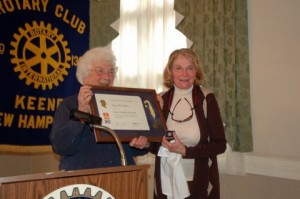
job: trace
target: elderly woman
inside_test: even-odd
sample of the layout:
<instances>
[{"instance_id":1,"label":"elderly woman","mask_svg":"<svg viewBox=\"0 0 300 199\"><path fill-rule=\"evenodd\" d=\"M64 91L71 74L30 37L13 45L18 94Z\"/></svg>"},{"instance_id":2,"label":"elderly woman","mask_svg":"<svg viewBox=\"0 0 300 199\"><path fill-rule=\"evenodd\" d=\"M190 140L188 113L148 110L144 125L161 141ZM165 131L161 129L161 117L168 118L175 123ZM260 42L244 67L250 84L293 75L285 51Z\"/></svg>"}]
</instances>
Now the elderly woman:
<instances>
[{"instance_id":1,"label":"elderly woman","mask_svg":"<svg viewBox=\"0 0 300 199\"><path fill-rule=\"evenodd\" d=\"M217 101L215 95L208 90L200 86L203 80L203 74L196 53L190 49L184 48L173 51L164 70L164 83L168 90L161 94L163 99L163 112L166 119L168 129L174 131L174 140L170 141L164 137L162 141L162 145L159 149L155 167L156 189L155 198L161 199L166 198L172 198L181 199L185 198L194 199L205 199L207 198L216 199L220 198L219 175L216 155L223 153L226 148L226 143L223 125Z\"/></svg>"},{"instance_id":2,"label":"elderly woman","mask_svg":"<svg viewBox=\"0 0 300 199\"><path fill-rule=\"evenodd\" d=\"M91 129L88 125L79 121L70 120L69 116L72 109L77 109L84 112L89 112L89 103L93 94L91 90L91 86L112 86L114 81L117 70L116 63L116 59L112 51L109 49L101 47L97 47L87 51L79 60L76 73L77 78L81 86L78 94L67 98L59 105L55 113L54 120L50 135L53 151L60 155L60 160L59 169L64 170L71 170L104 167L117 166L121 165L120 159L120 155L118 147L115 143L96 143L93 131ZM123 146L128 166L129 165L133 165L134 161L133 156L144 154L144 151L130 147L129 143L124 143ZM143 148L147 145L145 137L134 138L135 147Z\"/></svg>"}]
</instances>

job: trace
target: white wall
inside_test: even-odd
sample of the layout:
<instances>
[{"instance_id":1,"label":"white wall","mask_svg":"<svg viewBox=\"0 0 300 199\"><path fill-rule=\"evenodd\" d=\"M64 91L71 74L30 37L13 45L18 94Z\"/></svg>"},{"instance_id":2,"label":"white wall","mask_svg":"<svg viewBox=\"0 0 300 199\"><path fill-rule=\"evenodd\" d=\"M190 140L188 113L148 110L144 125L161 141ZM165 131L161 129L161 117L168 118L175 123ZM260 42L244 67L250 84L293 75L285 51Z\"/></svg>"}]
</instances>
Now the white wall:
<instances>
[{"instance_id":1,"label":"white wall","mask_svg":"<svg viewBox=\"0 0 300 199\"><path fill-rule=\"evenodd\" d=\"M288 177L295 172L300 173L300 146L299 142L300 138L300 62L300 4L300 0L248 0L249 37L250 57L250 74L251 96L251 104L253 131L254 147L254 153L248 156L248 160L252 165L252 169L248 167L248 171L260 174L267 173L274 169L273 173L284 172L288 172L287 176L284 174L278 177ZM256 166L261 167L261 171L254 171ZM275 168L282 170L277 172Z\"/></svg>"}]
</instances>

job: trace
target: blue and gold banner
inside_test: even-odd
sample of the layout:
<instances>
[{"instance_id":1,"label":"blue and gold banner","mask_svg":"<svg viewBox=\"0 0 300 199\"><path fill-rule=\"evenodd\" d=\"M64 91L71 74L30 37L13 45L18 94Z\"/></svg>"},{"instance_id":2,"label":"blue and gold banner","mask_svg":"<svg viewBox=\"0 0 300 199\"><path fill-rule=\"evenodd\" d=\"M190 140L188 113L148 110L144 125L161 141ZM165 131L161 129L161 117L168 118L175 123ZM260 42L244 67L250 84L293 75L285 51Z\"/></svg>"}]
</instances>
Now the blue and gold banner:
<instances>
[{"instance_id":1,"label":"blue and gold banner","mask_svg":"<svg viewBox=\"0 0 300 199\"><path fill-rule=\"evenodd\" d=\"M53 116L56 108L63 98L77 93L79 89L79 84L76 79L75 72L79 56L83 54L89 47L89 0L0 0L0 90L1 94L0 101L0 148L7 145L20 146L41 146L50 144L49 138L49 134L53 120Z\"/></svg>"}]
</instances>

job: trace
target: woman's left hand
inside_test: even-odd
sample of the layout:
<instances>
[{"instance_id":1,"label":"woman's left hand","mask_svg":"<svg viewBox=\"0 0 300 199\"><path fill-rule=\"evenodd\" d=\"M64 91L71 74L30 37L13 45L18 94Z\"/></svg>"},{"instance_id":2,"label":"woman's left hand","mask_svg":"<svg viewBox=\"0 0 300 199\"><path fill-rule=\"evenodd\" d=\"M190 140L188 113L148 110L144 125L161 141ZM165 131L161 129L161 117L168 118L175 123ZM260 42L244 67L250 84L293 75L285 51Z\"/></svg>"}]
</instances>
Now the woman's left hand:
<instances>
[{"instance_id":1,"label":"woman's left hand","mask_svg":"<svg viewBox=\"0 0 300 199\"><path fill-rule=\"evenodd\" d=\"M139 148L137 149L142 149L146 148L151 144L148 142L148 138L144 136L138 136L140 137L133 138L131 142L128 144L132 147Z\"/></svg>"}]
</instances>

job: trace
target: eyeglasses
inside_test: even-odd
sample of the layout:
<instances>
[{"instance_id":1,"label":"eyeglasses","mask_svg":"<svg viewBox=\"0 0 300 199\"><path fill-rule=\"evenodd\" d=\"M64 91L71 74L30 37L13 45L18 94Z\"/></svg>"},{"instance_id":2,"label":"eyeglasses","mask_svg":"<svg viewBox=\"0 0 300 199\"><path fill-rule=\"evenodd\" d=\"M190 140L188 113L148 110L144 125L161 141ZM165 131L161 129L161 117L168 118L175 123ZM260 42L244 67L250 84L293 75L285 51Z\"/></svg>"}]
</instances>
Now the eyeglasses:
<instances>
[{"instance_id":1,"label":"eyeglasses","mask_svg":"<svg viewBox=\"0 0 300 199\"><path fill-rule=\"evenodd\" d=\"M191 109L191 113L192 111L191 115L186 118L182 120L180 120L174 119L174 111L176 108L178 104L181 100L183 98L180 98L175 105L172 112L170 111L169 111L171 115L171 119L176 122L180 123L188 121L192 119L193 117L193 111L194 107L192 107L189 101L185 98L184 98L187 102L189 105Z\"/></svg>"},{"instance_id":2,"label":"eyeglasses","mask_svg":"<svg viewBox=\"0 0 300 199\"><path fill-rule=\"evenodd\" d=\"M97 71L95 72L99 75L107 75L113 77L116 75L117 69L118 68L107 69L100 67L99 67L94 70L89 70L92 71Z\"/></svg>"}]
</instances>

